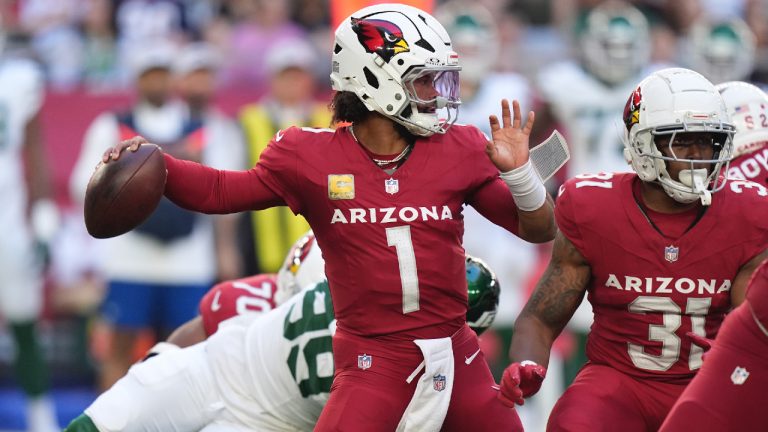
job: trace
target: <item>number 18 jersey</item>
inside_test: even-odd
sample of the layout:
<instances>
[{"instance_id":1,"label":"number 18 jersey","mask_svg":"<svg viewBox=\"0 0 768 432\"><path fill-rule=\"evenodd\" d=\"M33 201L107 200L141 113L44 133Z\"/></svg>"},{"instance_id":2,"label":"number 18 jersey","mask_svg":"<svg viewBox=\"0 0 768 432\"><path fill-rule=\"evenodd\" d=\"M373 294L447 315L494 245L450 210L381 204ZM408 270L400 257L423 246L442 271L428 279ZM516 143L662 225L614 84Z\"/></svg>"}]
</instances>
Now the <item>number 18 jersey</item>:
<instances>
[{"instance_id":1,"label":"number 18 jersey","mask_svg":"<svg viewBox=\"0 0 768 432\"><path fill-rule=\"evenodd\" d=\"M690 343L684 333L691 332L713 338L730 306L730 287L739 269L768 246L768 203L765 188L752 182L730 181L722 191L714 193L712 204L694 226L677 239L667 238L651 226L633 197L633 183L640 181L635 174L599 174L575 177L562 186L556 205L556 218L559 228L590 264L591 276L587 293L594 312L594 319L587 345L587 356L592 363L608 365L637 378L683 383L691 379L701 365L702 349Z\"/></svg>"}]
</instances>

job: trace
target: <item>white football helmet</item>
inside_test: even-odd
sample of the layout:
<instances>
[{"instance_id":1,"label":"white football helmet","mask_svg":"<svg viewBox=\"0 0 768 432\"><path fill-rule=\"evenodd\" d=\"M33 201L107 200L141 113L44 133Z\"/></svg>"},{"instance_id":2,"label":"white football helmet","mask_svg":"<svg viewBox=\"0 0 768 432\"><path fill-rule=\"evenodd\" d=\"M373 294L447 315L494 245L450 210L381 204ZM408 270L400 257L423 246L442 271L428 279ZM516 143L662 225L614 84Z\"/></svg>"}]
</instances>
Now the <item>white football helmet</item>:
<instances>
[{"instance_id":1,"label":"white football helmet","mask_svg":"<svg viewBox=\"0 0 768 432\"><path fill-rule=\"evenodd\" d=\"M429 136L435 133L445 133L456 119L459 103L459 66L457 53L453 51L450 38L441 24L429 14L414 7L398 4L381 4L361 9L344 20L336 30L331 77L333 90L354 92L369 110L378 112L406 127L411 133L422 136ZM414 81L429 75L438 95L428 100L419 99L414 88Z\"/></svg>"},{"instance_id":2,"label":"white football helmet","mask_svg":"<svg viewBox=\"0 0 768 432\"><path fill-rule=\"evenodd\" d=\"M753 69L755 60L755 36L746 23L737 18L726 21L711 22L706 20L700 20L692 27L687 40L688 45L684 57L689 67L699 72L714 83L746 79L750 75Z\"/></svg>"},{"instance_id":3,"label":"white football helmet","mask_svg":"<svg viewBox=\"0 0 768 432\"><path fill-rule=\"evenodd\" d=\"M724 101L732 122L737 130L733 139L733 158L752 152L763 146L768 140L768 95L759 88L749 83L738 81L733 81L720 84L716 86Z\"/></svg>"},{"instance_id":4,"label":"white football helmet","mask_svg":"<svg viewBox=\"0 0 768 432\"><path fill-rule=\"evenodd\" d=\"M658 181L669 196L680 203L690 203L699 198L704 206L711 204L711 194L723 188L725 180L720 174L724 164L726 172L732 151L732 138L735 128L731 123L722 98L712 83L698 73L684 68L670 68L655 72L643 80L629 98L624 110L623 120L626 127L624 137L625 157L642 181ZM698 160L678 158L671 149L677 135L688 132L705 132L717 134L713 144L715 151L712 160ZM674 161L690 163L691 168L680 171L679 179L672 178L667 169L666 161ZM672 157L664 156L657 147L654 138L661 135L669 135L669 147ZM694 164L711 163L712 169L696 169Z\"/></svg>"},{"instance_id":5,"label":"white football helmet","mask_svg":"<svg viewBox=\"0 0 768 432\"><path fill-rule=\"evenodd\" d=\"M651 49L649 41L649 28L647 20L641 11L626 3L620 2L606 2L591 10L586 17L578 40L581 59L584 66L590 73L602 81L612 85L621 83L636 76L647 63L650 58Z\"/></svg>"},{"instance_id":6,"label":"white football helmet","mask_svg":"<svg viewBox=\"0 0 768 432\"><path fill-rule=\"evenodd\" d=\"M275 295L275 302L279 305L306 287L325 280L325 264L319 247L311 230L294 243L287 255L277 275L277 291Z\"/></svg>"}]
</instances>

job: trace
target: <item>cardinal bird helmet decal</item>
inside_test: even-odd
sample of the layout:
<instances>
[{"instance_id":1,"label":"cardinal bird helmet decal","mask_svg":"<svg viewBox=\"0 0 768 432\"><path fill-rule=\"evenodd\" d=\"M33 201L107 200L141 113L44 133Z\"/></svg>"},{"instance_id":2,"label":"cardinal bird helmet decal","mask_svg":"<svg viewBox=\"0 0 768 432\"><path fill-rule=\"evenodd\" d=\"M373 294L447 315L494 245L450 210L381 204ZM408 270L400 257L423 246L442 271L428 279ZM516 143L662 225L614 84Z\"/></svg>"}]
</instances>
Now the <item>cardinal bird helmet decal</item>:
<instances>
[{"instance_id":1,"label":"cardinal bird helmet decal","mask_svg":"<svg viewBox=\"0 0 768 432\"><path fill-rule=\"evenodd\" d=\"M402 30L395 24L391 22L377 19L360 19L352 17L351 22L353 31L357 34L358 39L368 53L378 53L384 60L388 62L396 54L409 51L408 43L404 40Z\"/></svg>"},{"instance_id":2,"label":"cardinal bird helmet decal","mask_svg":"<svg viewBox=\"0 0 768 432\"><path fill-rule=\"evenodd\" d=\"M626 104L624 109L623 118L627 131L631 130L632 125L637 124L639 121L640 109L642 101L641 87L638 87L630 96Z\"/></svg>"},{"instance_id":3,"label":"cardinal bird helmet decal","mask_svg":"<svg viewBox=\"0 0 768 432\"><path fill-rule=\"evenodd\" d=\"M369 110L378 112L390 119L405 126L411 133L422 136L445 132L455 120L460 103L459 94L459 65L457 53L453 50L450 38L442 25L433 17L420 9L400 4L380 4L361 9L342 21L335 33L331 78L333 90L355 93Z\"/></svg>"}]
</instances>

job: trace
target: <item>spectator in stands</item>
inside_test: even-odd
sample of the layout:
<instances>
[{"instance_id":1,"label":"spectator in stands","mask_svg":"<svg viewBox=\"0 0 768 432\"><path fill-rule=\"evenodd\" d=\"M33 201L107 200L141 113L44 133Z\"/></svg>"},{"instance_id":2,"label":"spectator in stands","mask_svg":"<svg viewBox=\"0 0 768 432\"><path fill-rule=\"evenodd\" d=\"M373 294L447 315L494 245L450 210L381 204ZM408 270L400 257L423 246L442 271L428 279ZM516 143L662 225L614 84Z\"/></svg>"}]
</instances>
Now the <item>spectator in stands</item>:
<instances>
[{"instance_id":1,"label":"spectator in stands","mask_svg":"<svg viewBox=\"0 0 768 432\"><path fill-rule=\"evenodd\" d=\"M166 333L194 316L197 302L217 278L216 242L213 218L184 211L168 201L162 201L153 215L137 229L125 235L99 242L101 267L108 285L106 298L102 307L102 313L112 328L113 338L100 378L102 388L107 388L125 373L134 360L132 353L137 336L142 329L154 329L158 337L164 337ZM206 123L191 114L187 105L181 101L172 99L171 59L178 53L170 45L156 41L145 46L133 60L133 71L136 81L137 103L125 112L106 112L94 120L86 134L79 160L74 170L71 182L73 197L82 199L88 181L93 171L92 161L107 148L129 135L141 134L161 146L164 151L181 158L213 164L224 169L236 169L242 165L242 148L237 141L211 142Z\"/></svg>"},{"instance_id":2,"label":"spectator in stands","mask_svg":"<svg viewBox=\"0 0 768 432\"><path fill-rule=\"evenodd\" d=\"M309 44L299 39L293 39L271 49L266 56L265 63L268 72L269 91L259 102L244 107L240 115L240 120L245 133L251 166L256 164L262 152L276 132L293 125L300 125L323 128L330 127L331 115L326 105L315 101L317 91L312 69L318 58ZM288 207L277 207L252 213L250 219L243 224L243 239L253 239L246 243L243 250L247 274L276 272L282 263L283 258L293 243L309 229L303 217L294 215Z\"/></svg>"}]
</instances>

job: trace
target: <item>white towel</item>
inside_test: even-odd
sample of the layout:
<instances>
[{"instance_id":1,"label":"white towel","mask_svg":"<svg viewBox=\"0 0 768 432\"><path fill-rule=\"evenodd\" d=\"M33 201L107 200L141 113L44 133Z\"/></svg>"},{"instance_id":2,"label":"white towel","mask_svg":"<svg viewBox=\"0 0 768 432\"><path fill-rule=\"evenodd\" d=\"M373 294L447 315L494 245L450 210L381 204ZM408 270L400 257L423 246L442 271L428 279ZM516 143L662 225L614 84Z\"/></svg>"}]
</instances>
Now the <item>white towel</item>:
<instances>
[{"instance_id":1,"label":"white towel","mask_svg":"<svg viewBox=\"0 0 768 432\"><path fill-rule=\"evenodd\" d=\"M454 362L451 338L447 338L415 340L414 342L421 350L424 356L424 363L417 368L416 373L424 366L425 370L417 384L415 392L398 425L397 432L410 432L414 431L425 432L437 432L441 429L449 407L453 387L454 373ZM415 373L408 378L409 383L413 378Z\"/></svg>"}]
</instances>

